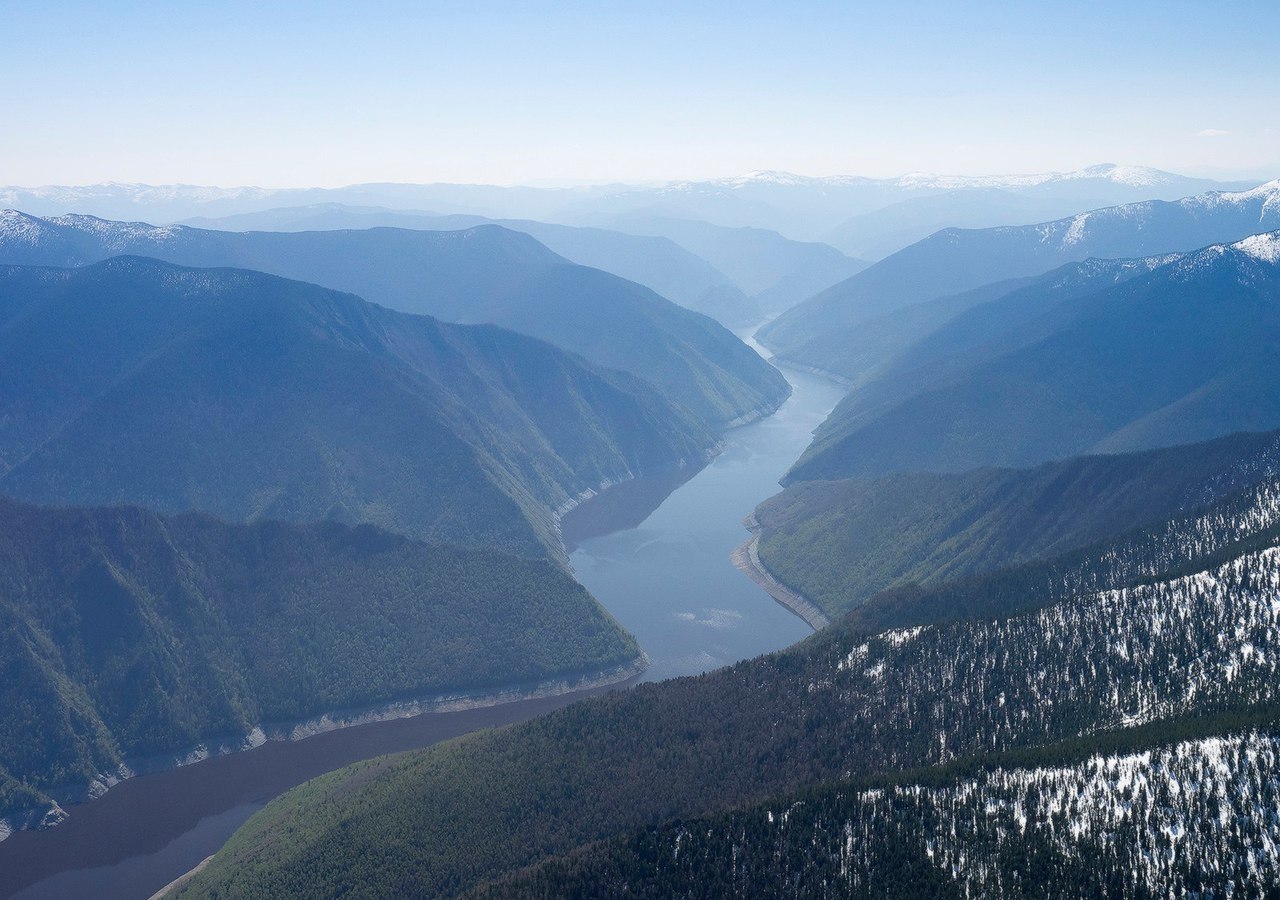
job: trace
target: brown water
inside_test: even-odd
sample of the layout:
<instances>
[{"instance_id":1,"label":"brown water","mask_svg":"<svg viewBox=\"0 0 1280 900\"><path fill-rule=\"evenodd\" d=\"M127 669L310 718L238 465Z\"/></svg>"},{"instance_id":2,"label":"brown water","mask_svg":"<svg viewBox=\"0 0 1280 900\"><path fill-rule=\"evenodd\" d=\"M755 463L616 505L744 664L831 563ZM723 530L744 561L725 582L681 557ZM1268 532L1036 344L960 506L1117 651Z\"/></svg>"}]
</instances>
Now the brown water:
<instances>
[{"instance_id":1,"label":"brown water","mask_svg":"<svg viewBox=\"0 0 1280 900\"><path fill-rule=\"evenodd\" d=\"M342 729L295 742L270 742L257 748L122 782L96 801L66 808L70 816L56 828L41 832L18 832L0 843L0 897L58 900L73 898L146 898L220 848L235 830L270 799L311 778L359 760L425 746L475 730L523 721L607 688L463 711L436 713Z\"/></svg>"}]
</instances>

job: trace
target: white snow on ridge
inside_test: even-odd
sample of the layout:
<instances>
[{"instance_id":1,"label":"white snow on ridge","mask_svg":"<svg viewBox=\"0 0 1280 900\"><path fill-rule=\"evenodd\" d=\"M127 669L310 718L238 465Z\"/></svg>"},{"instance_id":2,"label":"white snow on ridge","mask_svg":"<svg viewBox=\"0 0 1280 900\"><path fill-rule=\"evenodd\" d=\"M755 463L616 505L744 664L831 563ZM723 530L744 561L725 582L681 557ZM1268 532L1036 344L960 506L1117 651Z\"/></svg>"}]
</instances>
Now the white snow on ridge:
<instances>
[{"instance_id":1,"label":"white snow on ridge","mask_svg":"<svg viewBox=\"0 0 1280 900\"><path fill-rule=\"evenodd\" d=\"M1232 248L1264 262L1273 263L1280 262L1280 232L1271 232L1252 236L1231 245Z\"/></svg>"}]
</instances>

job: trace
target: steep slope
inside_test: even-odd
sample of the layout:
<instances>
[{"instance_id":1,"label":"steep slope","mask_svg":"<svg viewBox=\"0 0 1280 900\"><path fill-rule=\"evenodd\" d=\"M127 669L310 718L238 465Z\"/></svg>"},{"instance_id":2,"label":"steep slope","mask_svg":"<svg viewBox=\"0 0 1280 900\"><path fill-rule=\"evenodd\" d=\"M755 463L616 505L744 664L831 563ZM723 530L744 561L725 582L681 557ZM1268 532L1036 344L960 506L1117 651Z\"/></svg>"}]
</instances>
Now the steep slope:
<instances>
[{"instance_id":1,"label":"steep slope","mask_svg":"<svg viewBox=\"0 0 1280 900\"><path fill-rule=\"evenodd\" d=\"M1009 295L1013 304L1031 302L1002 325L1000 305L983 321L998 326L958 340L959 360L942 358L941 370L878 383L865 398L852 398L844 403L788 477L803 480L879 474L891 471L955 471L986 465L1023 465L1088 452L1111 452L1171 445L1244 430L1261 431L1280 426L1280 388L1274 363L1280 319L1280 260L1275 251L1280 235L1272 234L1192 253L1098 291L1080 293L1080 280L1072 278L1039 294ZM898 395L903 385L920 385L912 394Z\"/></svg>"},{"instance_id":2,"label":"steep slope","mask_svg":"<svg viewBox=\"0 0 1280 900\"><path fill-rule=\"evenodd\" d=\"M391 308L466 323L493 323L520 330L587 357L590 361L637 375L714 427L774 409L788 393L782 376L717 322L671 303L646 288L602 272L570 264L530 237L491 225L451 233L394 229L285 233L267 232L237 233L106 221L78 215L43 221L8 212L0 223L0 263L80 265L120 254L146 255L182 265L243 267L351 292Z\"/></svg>"},{"instance_id":3,"label":"steep slope","mask_svg":"<svg viewBox=\"0 0 1280 900\"><path fill-rule=\"evenodd\" d=\"M1226 719L1224 733L1166 743L1183 732L1214 734L1199 720L1131 731L1116 740L1078 741L1061 749L997 756L980 768L942 767L897 779L837 784L782 797L744 811L672 823L593 845L475 891L473 896L540 898L604 896L650 897L767 896L946 898L1035 896L1068 899L1096 896L1141 897L1200 895L1264 896L1280 879L1280 820L1270 813L1280 802L1280 723L1261 715L1256 729Z\"/></svg>"},{"instance_id":4,"label":"steep slope","mask_svg":"<svg viewBox=\"0 0 1280 900\"><path fill-rule=\"evenodd\" d=\"M796 483L756 508L759 559L774 577L835 617L859 606L881 590L906 585L932 585L1066 553L1138 527L1171 518L1280 473L1280 432L1235 435L1208 442L1125 455L1080 457L1027 469L982 469L956 474L896 474L879 478Z\"/></svg>"},{"instance_id":5,"label":"steep slope","mask_svg":"<svg viewBox=\"0 0 1280 900\"><path fill-rule=\"evenodd\" d=\"M1208 193L1173 202L1152 201L1102 209L1036 225L973 230L947 229L901 250L851 278L805 301L761 330L757 338L782 359L829 370L852 379L864 373L840 352L841 337L855 332L864 321L905 307L1002 280L1041 274L1063 264L1092 257L1111 258L1143 257L1198 248L1212 243L1235 241L1250 235L1280 228L1280 180L1239 193Z\"/></svg>"},{"instance_id":6,"label":"steep slope","mask_svg":"<svg viewBox=\"0 0 1280 900\"><path fill-rule=\"evenodd\" d=\"M134 508L51 510L0 499L0 725L0 820L16 824L59 815L53 801L81 800L134 771L174 764L199 746L234 749L264 740L263 725L278 738L304 717L381 703L577 676L633 663L640 651L615 623L559 566L487 551L425 545L365 526L353 529L334 523L228 525L194 513L172 518Z\"/></svg>"},{"instance_id":7,"label":"steep slope","mask_svg":"<svg viewBox=\"0 0 1280 900\"><path fill-rule=\"evenodd\" d=\"M581 704L525 724L333 773L291 792L251 820L180 896L359 893L391 897L406 892L453 894L584 842L678 817L703 814L827 780L905 771L984 753L1043 746L1106 731L1209 713L1253 714L1280 701L1274 671L1280 644L1280 610L1274 598L1280 567L1275 490L1207 543L1198 527L1208 516L1180 524L1153 578L1146 557L1130 558L1120 549L1099 548L1094 559L1097 592L1076 594L1073 583L1056 585L1045 606L1010 618L949 623L871 635L837 624L790 650L699 677L656 684ZM1194 565L1213 550L1225 554L1225 561ZM1240 546L1242 532L1267 549ZM464 812L486 808L483 822Z\"/></svg>"},{"instance_id":8,"label":"steep slope","mask_svg":"<svg viewBox=\"0 0 1280 900\"><path fill-rule=\"evenodd\" d=\"M306 521L325 518L374 523L412 536L538 554L558 551L552 511L586 491L645 472L663 472L703 458L714 437L635 378L597 369L549 345L490 326L454 326L381 308L356 297L255 272L186 269L153 260L123 257L75 270L9 267L0 271L0 492L30 501L57 504L139 503L163 511L201 509L231 520L274 518Z\"/></svg>"},{"instance_id":9,"label":"steep slope","mask_svg":"<svg viewBox=\"0 0 1280 900\"><path fill-rule=\"evenodd\" d=\"M753 324L761 318L755 304L713 266L667 238L632 234L600 228L577 227L518 219L491 219L470 215L441 216L412 211L327 204L281 208L220 218L198 218L179 223L197 228L230 231L305 231L359 229L389 227L437 231L462 230L490 223L530 235L572 263L596 268L640 284L687 308L709 315L731 328Z\"/></svg>"}]
</instances>

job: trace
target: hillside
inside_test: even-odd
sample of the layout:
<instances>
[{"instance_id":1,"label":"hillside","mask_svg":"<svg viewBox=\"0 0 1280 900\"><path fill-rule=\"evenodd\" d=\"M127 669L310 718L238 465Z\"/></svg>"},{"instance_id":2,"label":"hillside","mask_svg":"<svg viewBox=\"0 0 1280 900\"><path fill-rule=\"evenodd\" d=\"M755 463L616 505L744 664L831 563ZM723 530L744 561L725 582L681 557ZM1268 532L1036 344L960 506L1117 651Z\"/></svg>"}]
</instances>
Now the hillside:
<instances>
[{"instance_id":1,"label":"hillside","mask_svg":"<svg viewBox=\"0 0 1280 900\"><path fill-rule=\"evenodd\" d=\"M1114 452L1179 444L1243 430L1266 430L1280 426L1280 392L1274 364L1280 312L1280 258L1275 254L1276 233L1174 257L1130 267L1117 284L1111 264L1102 264L1100 280L1073 273L975 309L957 329L908 358L906 364L843 402L787 477L791 480L825 479L900 471L956 471L987 465L1022 466L1083 453Z\"/></svg>"},{"instance_id":2,"label":"hillside","mask_svg":"<svg viewBox=\"0 0 1280 900\"><path fill-rule=\"evenodd\" d=\"M527 234L572 263L597 268L642 285L687 308L709 315L731 328L754 324L760 317L753 301L739 290L730 278L706 261L664 237L629 234L602 228L579 227L516 219L489 219L473 215L443 216L411 211L328 203L297 207L287 207L218 218L195 218L182 223L197 228L230 231L304 231L362 229L389 227L437 231L462 230L489 223Z\"/></svg>"},{"instance_id":3,"label":"hillside","mask_svg":"<svg viewBox=\"0 0 1280 900\"><path fill-rule=\"evenodd\" d=\"M1280 180L1243 192L1202 194L1173 202L1150 201L1105 208L1041 224L980 229L946 229L901 250L793 308L759 331L758 339L782 360L822 368L854 380L866 374L856 359L843 355L841 341L852 338L861 322L913 305L1000 281L1042 274L1066 263L1091 258L1131 258L1190 251L1211 244L1235 241L1280 227Z\"/></svg>"},{"instance_id":4,"label":"hillside","mask_svg":"<svg viewBox=\"0 0 1280 900\"><path fill-rule=\"evenodd\" d=\"M136 503L162 511L203 510L232 521L265 519L367 521L411 536L460 544L482 544L532 556L559 552L552 512L586 491L640 474L668 471L703 460L714 436L636 379L599 369L541 342L490 326L454 326L377 307L353 296L254 272L181 268L153 260L125 257L74 270L10 267L0 269L0 492L34 503L93 505Z\"/></svg>"},{"instance_id":5,"label":"hillside","mask_svg":"<svg viewBox=\"0 0 1280 900\"><path fill-rule=\"evenodd\" d=\"M126 253L147 256L186 266L230 266L251 269L354 293L370 301L404 312L427 314L452 322L498 324L548 341L606 367L641 377L714 428L775 409L788 392L782 376L716 321L683 308L638 285L598 270L572 265L529 236L491 225L459 231L436 232L388 228L348 231L238 233L109 221L72 215L46 220L8 211L0 215L0 263L75 266Z\"/></svg>"},{"instance_id":6,"label":"hillside","mask_svg":"<svg viewBox=\"0 0 1280 900\"><path fill-rule=\"evenodd\" d=\"M1096 591L1075 593L1075 582L1057 584L1041 606L1011 617L944 623L872 635L839 622L789 650L698 677L651 685L581 704L520 726L478 735L408 756L369 762L313 781L271 804L246 825L180 896L358 893L362 896L393 896L408 891L455 894L561 851L626 830L707 813L839 778L867 777L944 764L976 754L1048 746L1076 737L1212 713L1248 715L1276 707L1274 669L1280 633L1273 593L1280 572L1275 491L1248 509L1232 508L1229 528L1203 531L1218 519L1212 511L1172 526L1153 574L1150 555L1129 556L1124 547L1099 548L1093 559ZM483 823L463 813L478 808L489 810Z\"/></svg>"},{"instance_id":7,"label":"hillside","mask_svg":"<svg viewBox=\"0 0 1280 900\"><path fill-rule=\"evenodd\" d=\"M354 529L334 523L229 525L195 513L170 518L136 508L46 509L0 500L0 657L5 677L0 684L0 823L21 824L60 814L52 803L84 799L134 771L171 765L197 750L239 749L290 732L293 723L316 715L377 704L577 676L633 663L640 653L634 643L579 585L552 562L527 560L489 551L420 544L364 525Z\"/></svg>"},{"instance_id":8,"label":"hillside","mask_svg":"<svg viewBox=\"0 0 1280 900\"><path fill-rule=\"evenodd\" d=\"M1280 865L1273 850L1280 837L1276 816L1261 814L1280 804L1280 738L1274 716L1259 716L1258 728L1243 728L1229 720L1217 723L1230 729L1220 737L1207 730L1215 723L1196 720L1127 732L1116 741L1077 742L1057 750L998 756L979 767L944 767L874 784L838 783L783 797L744 811L672 823L593 845L468 894L488 898L765 896L947 898L1032 895L1065 900L1091 896L1147 897L1226 893L1236 896L1261 896L1280 879ZM1169 743L1169 736L1186 731L1212 734Z\"/></svg>"},{"instance_id":9,"label":"hillside","mask_svg":"<svg viewBox=\"0 0 1280 900\"><path fill-rule=\"evenodd\" d=\"M834 617L859 606L881 590L906 585L931 585L1064 554L1128 531L1183 514L1280 473L1280 433L1243 433L1203 443L1130 454L1080 457L1024 469L981 469L955 474L904 473L875 478L795 483L757 507L759 557L771 574Z\"/></svg>"}]
</instances>

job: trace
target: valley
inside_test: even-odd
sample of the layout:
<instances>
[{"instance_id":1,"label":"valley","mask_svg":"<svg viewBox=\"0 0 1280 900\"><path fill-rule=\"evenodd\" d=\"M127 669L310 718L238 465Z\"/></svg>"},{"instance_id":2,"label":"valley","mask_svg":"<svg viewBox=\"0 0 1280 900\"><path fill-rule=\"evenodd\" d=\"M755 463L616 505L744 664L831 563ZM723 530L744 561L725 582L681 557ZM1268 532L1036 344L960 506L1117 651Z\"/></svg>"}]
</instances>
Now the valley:
<instances>
[{"instance_id":1,"label":"valley","mask_svg":"<svg viewBox=\"0 0 1280 900\"><path fill-rule=\"evenodd\" d=\"M805 622L777 603L733 566L729 552L747 537L742 520L753 504L777 492L777 483L843 393L842 387L818 377L783 369L793 392L775 414L725 433L723 450L708 464L673 488L658 477L649 493L644 479L626 482L584 502L566 516L566 538L571 537L575 518L598 519L594 506L610 508L603 529L619 529L581 538L568 557L579 581L637 641L648 665L623 685L700 673L792 645L813 631ZM386 721L355 725L294 741L271 740L255 748L125 780L88 804L66 806L67 819L48 831L15 833L0 843L0 887L0 896L37 900L81 893L93 885L113 896L144 895L157 890L218 849L231 834L270 799L310 778L361 760L422 747L472 731L521 721L615 686L611 684L520 700L518 688L496 704L455 711L427 711L406 719L402 710Z\"/></svg>"}]
</instances>

